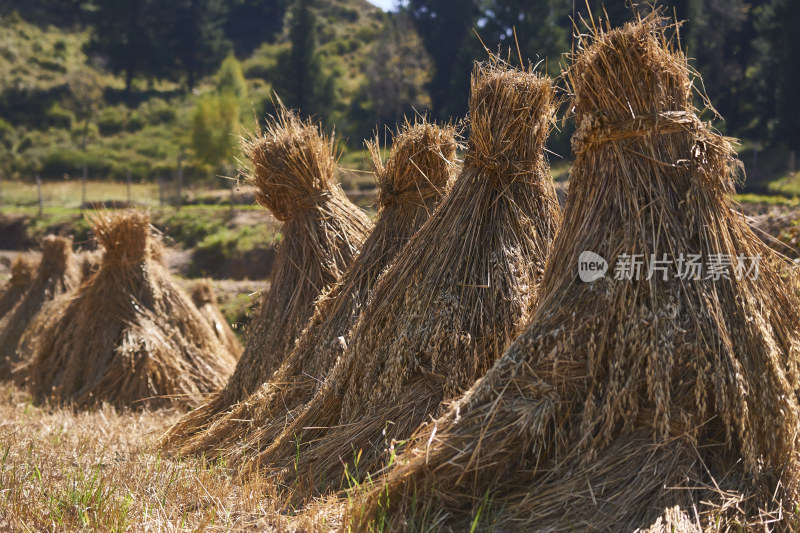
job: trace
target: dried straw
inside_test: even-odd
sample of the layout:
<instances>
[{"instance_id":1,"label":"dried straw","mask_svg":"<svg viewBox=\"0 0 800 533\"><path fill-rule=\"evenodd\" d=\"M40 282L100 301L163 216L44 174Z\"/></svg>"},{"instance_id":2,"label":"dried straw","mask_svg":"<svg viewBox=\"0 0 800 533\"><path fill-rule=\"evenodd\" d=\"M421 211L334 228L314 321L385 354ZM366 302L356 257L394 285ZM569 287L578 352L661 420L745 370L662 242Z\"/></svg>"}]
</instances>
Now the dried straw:
<instances>
[{"instance_id":1,"label":"dried straw","mask_svg":"<svg viewBox=\"0 0 800 533\"><path fill-rule=\"evenodd\" d=\"M152 257L160 255L152 250L160 245L151 237L148 215L137 212L99 213L92 218L94 232L104 252L100 269L70 298L62 300L48 310L50 316L35 340L33 359L25 370L26 379L34 396L86 406L104 402L117 406L196 405L204 395L221 387L235 365L235 359L222 345L186 294L175 285L166 269Z\"/></svg>"},{"instance_id":2,"label":"dried straw","mask_svg":"<svg viewBox=\"0 0 800 533\"><path fill-rule=\"evenodd\" d=\"M243 438L254 438L266 442L271 438L261 433L259 429L274 427L273 422L291 416L292 411L311 399L350 340L350 332L366 303L380 274L391 262L399 251L428 218L436 204L451 185L456 171L456 136L453 126L440 127L418 118L413 124L408 122L395 138L388 161L382 163L378 141L368 143L380 188L379 210L375 227L355 260L336 285L318 300L315 312L293 351L269 380L251 397L240 403L206 431L197 435L181 448L182 453L204 452L208 457L237 450ZM260 433L254 437L250 435L254 430Z\"/></svg>"},{"instance_id":3,"label":"dried straw","mask_svg":"<svg viewBox=\"0 0 800 533\"><path fill-rule=\"evenodd\" d=\"M42 257L34 277L30 282L28 289L15 306L0 321L0 379L8 379L14 367L29 356L29 352L20 341L36 316L45 304L75 289L79 283L80 275L72 251L72 239L48 235L41 240ZM20 262L17 266L22 281L26 269L25 265Z\"/></svg>"},{"instance_id":4,"label":"dried straw","mask_svg":"<svg viewBox=\"0 0 800 533\"><path fill-rule=\"evenodd\" d=\"M201 280L194 283L190 292L191 299L202 315L214 332L218 339L228 350L234 357L239 358L243 349L238 339L220 310L216 296L208 280Z\"/></svg>"},{"instance_id":5,"label":"dried straw","mask_svg":"<svg viewBox=\"0 0 800 533\"><path fill-rule=\"evenodd\" d=\"M81 274L81 282L85 281L91 277L95 273L99 270L103 254L101 250L96 250L92 251L85 251L80 254L79 259Z\"/></svg>"},{"instance_id":6,"label":"dried straw","mask_svg":"<svg viewBox=\"0 0 800 533\"><path fill-rule=\"evenodd\" d=\"M18 254L13 261L11 265L11 278L5 286L0 294L0 319L13 309L23 296L29 287L36 271L36 265L34 260L29 256L25 254Z\"/></svg>"},{"instance_id":7,"label":"dried straw","mask_svg":"<svg viewBox=\"0 0 800 533\"><path fill-rule=\"evenodd\" d=\"M409 527L409 519L433 512L456 530L481 511L499 529L551 531L713 530L796 530L800 370L798 366L800 303L780 278L788 265L751 231L730 197L736 163L730 143L697 119L692 103L692 84L686 58L664 34L675 29L656 14L617 30L596 30L583 37L566 77L574 94L573 107L577 122L572 173L564 220L544 276L540 305L530 325L488 373L441 417L416 435L416 442L351 515L354 529ZM678 265L671 262L669 275L617 280L614 271L624 254L667 254L669 262L697 253L705 265L714 255L760 257L760 275L700 280L675 278ZM586 284L577 276L578 256L586 249L606 258L612 270L604 277Z\"/></svg>"},{"instance_id":8,"label":"dried straw","mask_svg":"<svg viewBox=\"0 0 800 533\"><path fill-rule=\"evenodd\" d=\"M248 331L245 350L226 386L199 408L183 417L169 432L164 444L172 446L203 430L216 418L236 403L245 399L270 377L290 352L314 310L314 301L324 289L335 283L352 261L373 225L362 210L349 201L335 178L334 138L323 134L318 126L301 120L294 112L281 108L264 130L243 141L244 152L254 168L252 182L256 187L256 200L283 222L282 233L270 286Z\"/></svg>"},{"instance_id":9,"label":"dried straw","mask_svg":"<svg viewBox=\"0 0 800 533\"><path fill-rule=\"evenodd\" d=\"M298 475L293 481L294 499L304 499L314 491L341 488L350 478L362 479L381 465L393 440L406 439L428 416L438 414L442 403L463 392L492 365L525 324L536 305L540 277L560 220L560 210L543 151L554 113L552 80L529 71L514 70L499 61L477 65L473 74L470 105L471 133L463 170L450 193L382 277L352 333L352 343L313 400L288 424L274 443L251 443L243 454L248 459L245 470L263 467L279 471L278 476Z\"/></svg>"}]
</instances>

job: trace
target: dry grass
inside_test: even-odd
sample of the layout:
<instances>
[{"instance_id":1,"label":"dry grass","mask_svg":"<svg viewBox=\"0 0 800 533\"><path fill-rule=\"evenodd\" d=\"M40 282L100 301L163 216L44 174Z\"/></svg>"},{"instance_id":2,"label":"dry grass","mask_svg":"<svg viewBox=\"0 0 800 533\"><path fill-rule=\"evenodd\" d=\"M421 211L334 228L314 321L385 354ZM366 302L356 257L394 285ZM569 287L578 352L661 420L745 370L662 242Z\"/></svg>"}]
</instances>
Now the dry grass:
<instances>
[{"instance_id":1,"label":"dry grass","mask_svg":"<svg viewBox=\"0 0 800 533\"><path fill-rule=\"evenodd\" d=\"M21 299L27 290L34 277L36 269L36 263L32 258L25 254L18 254L13 261L11 267L11 277L0 294L0 319L10 312Z\"/></svg>"},{"instance_id":2,"label":"dry grass","mask_svg":"<svg viewBox=\"0 0 800 533\"><path fill-rule=\"evenodd\" d=\"M217 298L210 284L209 280L201 280L194 283L191 288L190 295L193 302L216 335L218 339L228 350L232 355L238 359L242 352L243 348L228 322L222 314L218 304Z\"/></svg>"},{"instance_id":3,"label":"dry grass","mask_svg":"<svg viewBox=\"0 0 800 533\"><path fill-rule=\"evenodd\" d=\"M78 257L81 274L81 282L85 281L90 278L93 274L99 270L102 259L102 250L98 250L91 251L83 251Z\"/></svg>"},{"instance_id":4,"label":"dry grass","mask_svg":"<svg viewBox=\"0 0 800 533\"><path fill-rule=\"evenodd\" d=\"M800 300L782 279L789 265L754 234L732 200L736 161L731 144L696 118L687 60L666 35L672 28L656 14L617 30L596 30L583 37L566 77L572 92L577 128L570 188L564 218L543 279L540 305L528 327L484 378L453 405L447 413L417 434L415 444L367 497L367 507L355 506L352 517L357 527L403 528L435 506L454 530L483 513L501 529L633 531L638 528L662 531L675 527L713 531L796 531L798 527L798 429L800 425ZM612 273L589 284L577 278L578 256L585 250L593 251L615 266L624 254L667 254L674 270L668 278L617 279ZM679 255L698 254L705 264L715 254L761 258L759 277L682 279L674 276Z\"/></svg>"},{"instance_id":5,"label":"dry grass","mask_svg":"<svg viewBox=\"0 0 800 533\"><path fill-rule=\"evenodd\" d=\"M248 329L245 350L226 386L174 426L165 437L165 446L177 446L204 429L233 405L245 399L267 380L289 354L314 310L314 302L323 290L335 283L351 263L372 228L372 224L364 212L348 200L335 177L336 164L333 137L323 134L319 126L301 120L294 112L281 108L264 130L243 141L243 150L254 170L249 179L256 187L256 199L283 223L283 238L278 249L271 282Z\"/></svg>"},{"instance_id":6,"label":"dry grass","mask_svg":"<svg viewBox=\"0 0 800 533\"><path fill-rule=\"evenodd\" d=\"M107 406L90 411L75 412L71 409L50 406L36 407L25 393L10 386L0 386L0 529L7 531L123 531L134 532L157 531L282 531L296 529L273 508L274 492L263 484L241 483L231 478L224 464L206 462L202 459L173 459L160 456L154 444L164 427L176 421L180 414L171 410L141 411L117 411ZM318 518L317 525L330 527L332 523L322 524L324 518Z\"/></svg>"},{"instance_id":7,"label":"dry grass","mask_svg":"<svg viewBox=\"0 0 800 533\"><path fill-rule=\"evenodd\" d=\"M148 216L140 212L101 213L93 217L93 231L103 250L101 266L73 295L53 302L39 322L32 325L35 332L31 340L33 354L28 365L19 370L37 399L50 399L86 406L106 401L119 407L171 405L196 405L209 393L221 387L235 365L235 359L222 344L186 294L177 287L163 264L160 244L151 235Z\"/></svg>"},{"instance_id":8,"label":"dry grass","mask_svg":"<svg viewBox=\"0 0 800 533\"><path fill-rule=\"evenodd\" d=\"M31 325L44 306L61 296L68 294L76 288L80 281L80 273L72 251L72 239L48 235L41 240L42 255L35 274L23 296L12 309L0 321L0 379L8 379L14 369L19 363L27 361L31 354L31 348L26 337L30 335Z\"/></svg>"},{"instance_id":9,"label":"dry grass","mask_svg":"<svg viewBox=\"0 0 800 533\"><path fill-rule=\"evenodd\" d=\"M543 150L554 112L552 80L529 71L515 70L498 61L475 66L470 99L471 131L463 168L451 191L382 276L351 334L351 342L317 394L294 417L276 422L282 426L277 439L249 443L242 451L245 472L263 469L290 485L294 501L304 500L314 493L337 490L365 478L390 458L395 441L405 440L424 420L439 413L442 403L457 396L483 374L522 330L536 304L540 276L560 222L560 211Z\"/></svg>"}]
</instances>

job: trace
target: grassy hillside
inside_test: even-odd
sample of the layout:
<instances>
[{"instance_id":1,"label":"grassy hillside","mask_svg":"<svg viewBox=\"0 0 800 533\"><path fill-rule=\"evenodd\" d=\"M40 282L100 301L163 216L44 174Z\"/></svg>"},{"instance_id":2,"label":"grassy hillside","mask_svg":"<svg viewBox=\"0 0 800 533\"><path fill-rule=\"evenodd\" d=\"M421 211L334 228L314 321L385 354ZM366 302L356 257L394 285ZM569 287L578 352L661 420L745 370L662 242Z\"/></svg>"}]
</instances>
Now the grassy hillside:
<instances>
[{"instance_id":1,"label":"grassy hillside","mask_svg":"<svg viewBox=\"0 0 800 533\"><path fill-rule=\"evenodd\" d=\"M0 165L0 170L8 177L28 180L37 173L47 180L79 175L85 161L93 178L124 177L130 169L135 179L154 178L160 173L167 174L175 167L178 153L189 126L192 96L184 94L176 84L157 83L151 90L143 87L129 98L123 98L123 80L89 64L81 48L88 38L87 31L71 32L52 27L42 28L13 17L0 20L0 70L11 73L0 81L0 147L4 161ZM95 112L89 120L86 153L80 149L85 125L72 108L69 80L95 76L102 88Z\"/></svg>"},{"instance_id":2,"label":"grassy hillside","mask_svg":"<svg viewBox=\"0 0 800 533\"><path fill-rule=\"evenodd\" d=\"M215 176L232 172L233 161L224 169L202 164L191 150L190 136L193 114L200 101L215 88L215 76L206 77L190 94L178 83L136 79L131 94L124 92L124 79L105 70L100 62L88 58L82 48L89 38L88 30L41 27L14 15L0 18L0 72L6 73L0 80L0 173L4 179L31 181L37 173L46 181L80 177L84 163L91 179L124 179L129 172L135 182L152 182L174 176L179 154L184 151L183 167L186 182L206 181L218 186L224 183ZM348 135L347 113L364 81L363 62L382 26L383 12L363 0L325 0L318 3L320 53L326 67L336 78L337 111L332 117L338 133L349 141L341 147L347 152L360 152L362 141ZM285 31L272 43L265 43L248 57L240 57L247 86L241 112L241 124L231 135L253 128L255 120L271 109L272 83L278 54L289 47ZM101 87L87 124L76 103L75 80L93 80ZM362 153L346 153L343 160L347 167L361 169L367 168ZM84 133L88 133L85 152L81 149Z\"/></svg>"}]
</instances>

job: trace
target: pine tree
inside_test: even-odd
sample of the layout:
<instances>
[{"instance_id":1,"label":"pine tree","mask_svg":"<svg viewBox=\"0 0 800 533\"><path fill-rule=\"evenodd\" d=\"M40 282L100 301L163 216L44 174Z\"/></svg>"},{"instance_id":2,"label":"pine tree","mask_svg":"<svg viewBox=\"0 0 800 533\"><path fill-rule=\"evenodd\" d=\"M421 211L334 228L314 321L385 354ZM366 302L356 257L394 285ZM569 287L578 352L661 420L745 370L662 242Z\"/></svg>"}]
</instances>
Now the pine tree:
<instances>
[{"instance_id":1,"label":"pine tree","mask_svg":"<svg viewBox=\"0 0 800 533\"><path fill-rule=\"evenodd\" d=\"M289 2L288 0L237 0L230 2L229 12L224 25L225 35L233 44L236 54L241 57L249 56L262 42L270 42L283 30L285 13Z\"/></svg>"},{"instance_id":2,"label":"pine tree","mask_svg":"<svg viewBox=\"0 0 800 533\"><path fill-rule=\"evenodd\" d=\"M312 0L296 0L292 10L289 31L290 50L279 58L279 78L275 80L274 86L277 94L289 107L300 109L303 114L324 117L329 113L333 104L335 88L333 78L324 71L321 59L317 50L317 18L312 7Z\"/></svg>"},{"instance_id":3,"label":"pine tree","mask_svg":"<svg viewBox=\"0 0 800 533\"><path fill-rule=\"evenodd\" d=\"M512 62L518 63L517 42L524 62L546 61L549 73L557 76L560 72L561 54L569 48L569 29L564 23L570 14L571 4L562 0L542 0L535 2L523 0L490 0L484 4L484 27L481 34L485 44L491 48L499 44L503 52L511 51ZM517 39L513 38L515 29Z\"/></svg>"},{"instance_id":4,"label":"pine tree","mask_svg":"<svg viewBox=\"0 0 800 533\"><path fill-rule=\"evenodd\" d=\"M800 25L800 3L795 0L772 0L758 12L758 25L761 43L761 52L758 71L761 75L762 89L770 93L765 103L773 105L765 110L766 119L776 142L792 150L800 150L800 107L796 102L797 91L800 86L800 56L797 52L797 46L794 33Z\"/></svg>"},{"instance_id":5,"label":"pine tree","mask_svg":"<svg viewBox=\"0 0 800 533\"><path fill-rule=\"evenodd\" d=\"M716 108L725 119L725 130L730 133L735 133L746 123L742 96L748 91L746 72L753 55L753 42L747 35L749 4L744 0L701 0L690 3L685 38L689 55L695 59L694 63L702 76L705 90Z\"/></svg>"},{"instance_id":6,"label":"pine tree","mask_svg":"<svg viewBox=\"0 0 800 533\"><path fill-rule=\"evenodd\" d=\"M198 79L213 72L231 49L230 43L225 37L223 27L228 8L223 0L172 0L161 4L160 10L161 18L159 22L165 47L162 53L174 59L173 74L176 70L184 75L189 90L193 89Z\"/></svg>"},{"instance_id":7,"label":"pine tree","mask_svg":"<svg viewBox=\"0 0 800 533\"><path fill-rule=\"evenodd\" d=\"M428 87L435 116L441 118L463 116L467 109L467 98L473 58L486 57L472 29L477 28L480 34L479 20L481 13L476 0L409 0L405 9L411 18L433 62L434 72Z\"/></svg>"},{"instance_id":8,"label":"pine tree","mask_svg":"<svg viewBox=\"0 0 800 533\"><path fill-rule=\"evenodd\" d=\"M242 71L241 64L233 55L229 55L222 63L216 76L216 88L218 93L223 94L231 94L240 102L247 96L247 85Z\"/></svg>"},{"instance_id":9,"label":"pine tree","mask_svg":"<svg viewBox=\"0 0 800 533\"><path fill-rule=\"evenodd\" d=\"M96 55L104 58L108 68L113 72L124 74L126 89L129 93L135 75L152 75L159 71L159 59L157 35L153 29L157 27L155 22L157 4L152 0L95 0L91 18L92 26L92 35L85 47L85 52L90 55Z\"/></svg>"},{"instance_id":10,"label":"pine tree","mask_svg":"<svg viewBox=\"0 0 800 533\"><path fill-rule=\"evenodd\" d=\"M374 113L375 123L392 125L401 123L404 115L412 114L415 110L422 113L431 108L431 101L426 88L432 68L431 60L424 48L419 36L405 15L401 14L387 18L381 35L376 43L366 68L367 82L366 91Z\"/></svg>"}]
</instances>

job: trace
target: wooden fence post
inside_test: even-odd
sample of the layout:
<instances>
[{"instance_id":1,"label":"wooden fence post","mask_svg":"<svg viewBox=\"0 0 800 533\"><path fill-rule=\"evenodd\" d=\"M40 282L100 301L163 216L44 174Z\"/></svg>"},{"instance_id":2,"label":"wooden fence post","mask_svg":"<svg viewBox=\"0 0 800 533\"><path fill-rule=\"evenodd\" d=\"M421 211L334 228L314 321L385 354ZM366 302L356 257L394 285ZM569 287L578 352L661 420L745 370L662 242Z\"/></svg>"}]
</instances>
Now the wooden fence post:
<instances>
[{"instance_id":1,"label":"wooden fence post","mask_svg":"<svg viewBox=\"0 0 800 533\"><path fill-rule=\"evenodd\" d=\"M82 189L81 204L80 209L83 210L86 204L86 190L88 175L88 167L85 162L82 169ZM84 157L85 155L85 147L84 149Z\"/></svg>"},{"instance_id":2,"label":"wooden fence post","mask_svg":"<svg viewBox=\"0 0 800 533\"><path fill-rule=\"evenodd\" d=\"M177 187L176 210L179 212L181 208L182 200L183 174L182 162L183 156L183 150L180 151L177 162Z\"/></svg>"},{"instance_id":3,"label":"wooden fence post","mask_svg":"<svg viewBox=\"0 0 800 533\"><path fill-rule=\"evenodd\" d=\"M132 205L131 190L131 172L129 168L127 171L126 179L127 199L127 207L131 207Z\"/></svg>"},{"instance_id":4,"label":"wooden fence post","mask_svg":"<svg viewBox=\"0 0 800 533\"><path fill-rule=\"evenodd\" d=\"M40 177L37 173L35 176L35 181L37 186L38 206L38 215L40 218L43 214L43 199L42 186Z\"/></svg>"}]
</instances>

